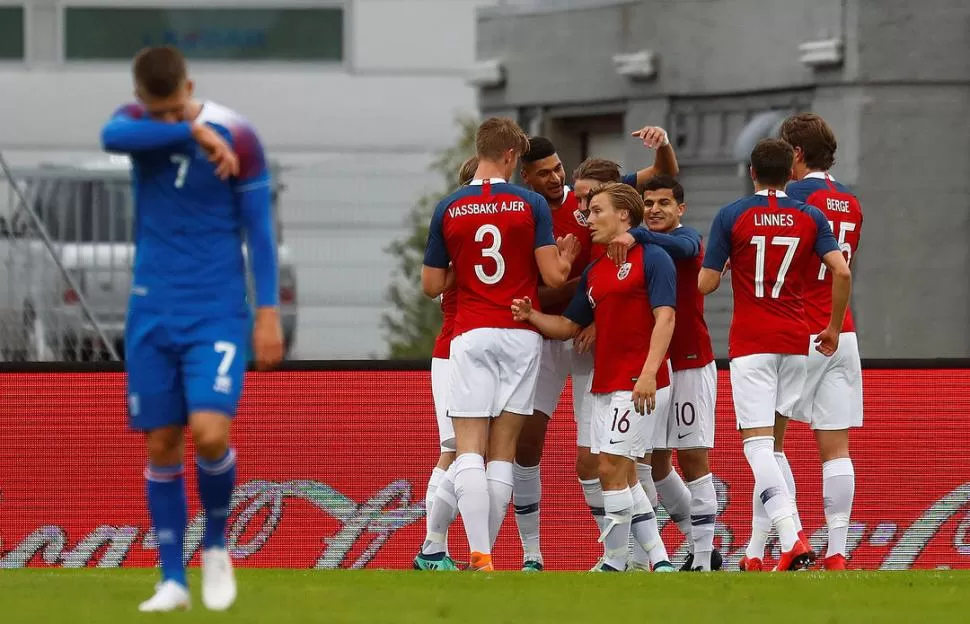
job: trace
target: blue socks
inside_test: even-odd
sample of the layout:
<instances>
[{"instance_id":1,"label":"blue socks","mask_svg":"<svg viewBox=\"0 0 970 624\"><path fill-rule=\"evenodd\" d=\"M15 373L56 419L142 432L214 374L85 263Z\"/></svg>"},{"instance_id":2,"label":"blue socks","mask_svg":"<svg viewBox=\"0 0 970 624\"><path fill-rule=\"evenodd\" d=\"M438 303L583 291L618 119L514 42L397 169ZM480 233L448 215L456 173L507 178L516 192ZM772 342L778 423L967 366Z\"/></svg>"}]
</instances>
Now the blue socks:
<instances>
[{"instance_id":1,"label":"blue socks","mask_svg":"<svg viewBox=\"0 0 970 624\"><path fill-rule=\"evenodd\" d=\"M148 508L156 533L163 581L173 580L187 587L185 566L183 562L184 536L187 523L187 504L184 483L184 471L182 465L160 467L149 464L145 472Z\"/></svg>"},{"instance_id":2,"label":"blue socks","mask_svg":"<svg viewBox=\"0 0 970 624\"><path fill-rule=\"evenodd\" d=\"M210 461L197 457L198 473L198 488L205 515L205 525L203 537L203 549L216 548L225 548L226 540L225 536L228 516L231 510L231 500L236 478L236 455L234 449L229 449L223 457L215 461Z\"/></svg>"}]
</instances>

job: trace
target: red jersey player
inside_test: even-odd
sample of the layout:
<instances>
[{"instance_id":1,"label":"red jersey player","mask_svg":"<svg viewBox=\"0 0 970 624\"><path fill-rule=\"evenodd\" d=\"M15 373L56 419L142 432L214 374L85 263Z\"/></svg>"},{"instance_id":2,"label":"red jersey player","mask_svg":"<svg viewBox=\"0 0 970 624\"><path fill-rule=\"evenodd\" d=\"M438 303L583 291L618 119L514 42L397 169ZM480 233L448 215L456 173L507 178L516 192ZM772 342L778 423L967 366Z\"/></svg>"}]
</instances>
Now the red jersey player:
<instances>
[{"instance_id":1,"label":"red jersey player","mask_svg":"<svg viewBox=\"0 0 970 624\"><path fill-rule=\"evenodd\" d=\"M861 361L851 308L847 310L837 351L829 359L816 352L809 352L806 385L792 415L793 419L809 423L815 435L822 464L824 509L828 531L828 545L824 565L826 569L837 570L845 569L847 536L855 486L854 469L849 453L849 429L862 426L863 408ZM850 266L859 245L863 218L859 201L847 188L829 175L828 171L834 163L837 142L832 130L823 119L813 114L799 114L789 118L782 124L781 137L794 148L794 179L785 190L789 196L816 207L825 215ZM815 260L805 268L805 313L813 336L825 329L832 307L831 274L825 266ZM784 431L776 431L776 455L783 454ZM788 467L794 496L794 480Z\"/></svg>"},{"instance_id":2,"label":"red jersey player","mask_svg":"<svg viewBox=\"0 0 970 624\"><path fill-rule=\"evenodd\" d=\"M726 261L731 260L734 312L729 338L729 351L733 402L746 457L755 477L754 495L778 532L782 551L776 570L801 569L811 564L811 551L806 541L799 536L793 519L794 505L781 470L773 454L776 415L790 416L804 385L810 330L805 318L803 303L804 274L815 253L833 274L833 303L830 321L816 339L817 347L826 356L836 351L851 287L850 271L824 216L815 208L791 199L781 190L792 175L793 149L783 141L768 138L757 143L751 155L751 173L757 193L720 209L712 225L708 248L698 280L699 290L706 295L717 289ZM761 559L747 556L740 562L743 570L761 569Z\"/></svg>"},{"instance_id":3,"label":"red jersey player","mask_svg":"<svg viewBox=\"0 0 970 624\"><path fill-rule=\"evenodd\" d=\"M455 458L454 429L447 414L447 392L449 380L450 348L454 332L454 324L457 313L457 293L453 286L441 294L442 325L433 348L431 364L431 385L439 437L440 453L438 461L430 477L425 497L427 530L421 550L414 560L413 567L419 570L457 570L456 565L447 553L447 530L457 513L453 476L453 471L449 470ZM458 186L464 186L471 182L478 166L478 156L473 156L465 160L458 172Z\"/></svg>"},{"instance_id":4,"label":"red jersey player","mask_svg":"<svg viewBox=\"0 0 970 624\"><path fill-rule=\"evenodd\" d=\"M422 286L426 295L436 297L446 290L452 275L457 289L458 308L451 347L447 410L455 430L456 452L454 480L458 503L470 545L472 569L492 570L491 550L512 494L512 462L518 435L526 416L532 414L542 339L529 324L512 320L507 311L514 297L538 296L538 277L554 287L563 285L579 249L575 237L553 238L550 209L541 196L508 183L522 153L528 150L528 138L512 120L492 117L480 125L475 138L479 164L472 182L440 201L432 217L422 273Z\"/></svg>"},{"instance_id":5,"label":"red jersey player","mask_svg":"<svg viewBox=\"0 0 970 624\"><path fill-rule=\"evenodd\" d=\"M712 343L704 317L704 299L696 287L703 260L703 249L700 233L680 223L686 207L683 187L671 176L656 176L644 185L645 225L620 236L610 245L610 256L619 263L625 261L626 250L635 243L659 245L673 258L677 271L677 321L669 353L673 370L671 408L668 414L659 416L652 445L654 451L638 465L639 478L649 496L655 486L660 500L691 546L690 553L681 569L705 571L721 569L721 556L712 548L717 510L717 499L709 462L709 452L714 446L715 412L717 385L717 373ZM673 468L671 449L677 449L678 461L688 483L684 482ZM644 553L634 553L634 562L642 566L644 562L636 560Z\"/></svg>"},{"instance_id":6,"label":"red jersey player","mask_svg":"<svg viewBox=\"0 0 970 624\"><path fill-rule=\"evenodd\" d=\"M593 359L588 352L576 353L571 343L546 339L543 348L535 404L537 418L528 420L520 436L516 457L513 503L524 554L523 571L541 571L544 564L540 549L539 512L541 489L539 466L549 419L558 405L567 377L572 377L573 391L573 410L577 426L577 470L587 501L592 508L602 509L595 459L589 452L589 410L585 406ZM574 264L566 287L556 288L540 285L539 302L543 310L557 314L563 311L573 295L580 276L587 265L606 249L592 243L587 225L585 209L576 193L565 184L565 170L553 144L545 137L530 138L530 151L523 157L522 178L527 185L546 199L551 209L555 237L573 234L580 242L583 249ZM657 149L654 166L623 176L622 181L631 185L644 181L656 172L676 173L677 164L664 129L648 126L634 133L648 147ZM582 339L590 341L594 330L590 327ZM602 516L596 516L598 524L602 524Z\"/></svg>"},{"instance_id":7,"label":"red jersey player","mask_svg":"<svg viewBox=\"0 0 970 624\"><path fill-rule=\"evenodd\" d=\"M655 571L673 571L659 535L655 513L636 475L635 460L645 454L656 418L668 410L670 377L666 355L674 329L674 309L676 302L676 273L672 260L660 247L651 245L634 247L621 267L602 257L584 271L573 299L562 316L543 314L534 309L529 298L517 299L512 308L515 319L532 322L548 339L567 340L595 321L598 333L594 352L595 370L591 385L593 412L590 445L597 457L606 523L600 537L607 550L594 571L621 571L626 570L631 532L644 549L651 553ZM594 242L605 244L642 220L643 200L629 185L610 183L591 191L589 222Z\"/></svg>"}]
</instances>

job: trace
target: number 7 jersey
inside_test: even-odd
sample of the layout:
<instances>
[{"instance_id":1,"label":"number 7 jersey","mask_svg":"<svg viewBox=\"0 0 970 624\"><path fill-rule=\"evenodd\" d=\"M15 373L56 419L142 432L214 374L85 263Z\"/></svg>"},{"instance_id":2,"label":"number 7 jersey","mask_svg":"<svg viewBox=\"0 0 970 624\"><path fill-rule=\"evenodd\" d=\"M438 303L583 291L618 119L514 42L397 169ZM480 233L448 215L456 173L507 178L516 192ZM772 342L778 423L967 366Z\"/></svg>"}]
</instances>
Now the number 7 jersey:
<instances>
[{"instance_id":1,"label":"number 7 jersey","mask_svg":"<svg viewBox=\"0 0 970 624\"><path fill-rule=\"evenodd\" d=\"M803 301L807 269L815 256L820 257L839 248L826 219L817 208L792 199L780 191L763 191L722 208L715 217L703 266L720 272L730 258L734 308L729 337L729 358L755 354L808 354L810 329L806 319Z\"/></svg>"},{"instance_id":2,"label":"number 7 jersey","mask_svg":"<svg viewBox=\"0 0 970 624\"><path fill-rule=\"evenodd\" d=\"M501 179L474 181L443 199L437 206L431 221L424 261L425 266L444 269L453 263L456 279L458 311L455 321L454 336L479 328L503 328L535 330L530 324L514 322L510 307L513 299L530 297L537 308L539 275L534 249L554 244L551 213L545 200L538 194L510 184Z\"/></svg>"}]
</instances>

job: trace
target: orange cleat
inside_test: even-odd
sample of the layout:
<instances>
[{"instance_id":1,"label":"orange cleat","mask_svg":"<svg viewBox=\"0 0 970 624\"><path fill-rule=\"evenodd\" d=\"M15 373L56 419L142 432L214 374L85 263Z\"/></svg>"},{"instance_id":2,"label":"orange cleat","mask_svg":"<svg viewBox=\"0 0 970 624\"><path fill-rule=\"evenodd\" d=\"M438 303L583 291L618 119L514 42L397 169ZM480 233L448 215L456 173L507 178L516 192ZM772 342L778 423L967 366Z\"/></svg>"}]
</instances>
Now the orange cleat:
<instances>
[{"instance_id":1,"label":"orange cleat","mask_svg":"<svg viewBox=\"0 0 970 624\"><path fill-rule=\"evenodd\" d=\"M763 563L761 558L749 558L746 556L741 559L739 566L741 572L759 572L763 571Z\"/></svg>"},{"instance_id":2,"label":"orange cleat","mask_svg":"<svg viewBox=\"0 0 970 624\"><path fill-rule=\"evenodd\" d=\"M799 538L807 548L810 561L807 567L809 567L815 563L818 557L817 554L812 547L806 535L804 530L798 532L798 536Z\"/></svg>"},{"instance_id":3,"label":"orange cleat","mask_svg":"<svg viewBox=\"0 0 970 624\"><path fill-rule=\"evenodd\" d=\"M830 571L842 571L847 570L847 564L846 559L842 554L837 554L825 558L823 562L824 569Z\"/></svg>"},{"instance_id":4,"label":"orange cleat","mask_svg":"<svg viewBox=\"0 0 970 624\"><path fill-rule=\"evenodd\" d=\"M773 571L794 571L808 568L811 564L810 551L803 541L797 540L790 551L785 552L781 554L778 564Z\"/></svg>"},{"instance_id":5,"label":"orange cleat","mask_svg":"<svg viewBox=\"0 0 970 624\"><path fill-rule=\"evenodd\" d=\"M489 572L494 571L491 555L478 552L472 552L470 556L470 562L468 568L471 571L482 571Z\"/></svg>"}]
</instances>

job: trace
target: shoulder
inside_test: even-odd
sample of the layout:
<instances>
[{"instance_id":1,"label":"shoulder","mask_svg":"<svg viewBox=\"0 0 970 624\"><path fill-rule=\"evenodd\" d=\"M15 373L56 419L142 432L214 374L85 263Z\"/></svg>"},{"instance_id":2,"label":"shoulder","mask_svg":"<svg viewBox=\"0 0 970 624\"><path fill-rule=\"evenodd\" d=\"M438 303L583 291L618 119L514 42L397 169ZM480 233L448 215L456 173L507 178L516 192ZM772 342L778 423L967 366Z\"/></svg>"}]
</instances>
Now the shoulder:
<instances>
[{"instance_id":1,"label":"shoulder","mask_svg":"<svg viewBox=\"0 0 970 624\"><path fill-rule=\"evenodd\" d=\"M254 127L246 117L230 108L214 102L206 101L199 116L196 121L224 128L235 142L258 142L258 138Z\"/></svg>"},{"instance_id":2,"label":"shoulder","mask_svg":"<svg viewBox=\"0 0 970 624\"><path fill-rule=\"evenodd\" d=\"M715 218L720 221L725 226L731 226L735 220L747 210L755 205L754 196L750 196L741 198L729 204L722 207L718 212Z\"/></svg>"},{"instance_id":3,"label":"shoulder","mask_svg":"<svg viewBox=\"0 0 970 624\"><path fill-rule=\"evenodd\" d=\"M532 206L538 206L546 203L545 199L539 194L531 190L519 185L507 183L495 186L500 187L501 192L510 194L518 197L527 203Z\"/></svg>"},{"instance_id":4,"label":"shoulder","mask_svg":"<svg viewBox=\"0 0 970 624\"><path fill-rule=\"evenodd\" d=\"M638 244L642 252L642 261L645 266L659 267L669 267L673 270L674 265L670 255L662 248L657 245L649 244Z\"/></svg>"},{"instance_id":5,"label":"shoulder","mask_svg":"<svg viewBox=\"0 0 970 624\"><path fill-rule=\"evenodd\" d=\"M785 189L786 194L792 198L797 200L804 201L818 188L818 181L810 178L804 178L801 180L793 181L788 184Z\"/></svg>"},{"instance_id":6,"label":"shoulder","mask_svg":"<svg viewBox=\"0 0 970 624\"><path fill-rule=\"evenodd\" d=\"M700 232L694 228L686 225L682 225L673 231L673 234L689 238L696 240L700 240L702 236Z\"/></svg>"},{"instance_id":7,"label":"shoulder","mask_svg":"<svg viewBox=\"0 0 970 624\"><path fill-rule=\"evenodd\" d=\"M120 106L115 110L112 116L124 116L133 119L141 119L146 117L145 111L142 105L132 101L131 103L127 103Z\"/></svg>"}]
</instances>

